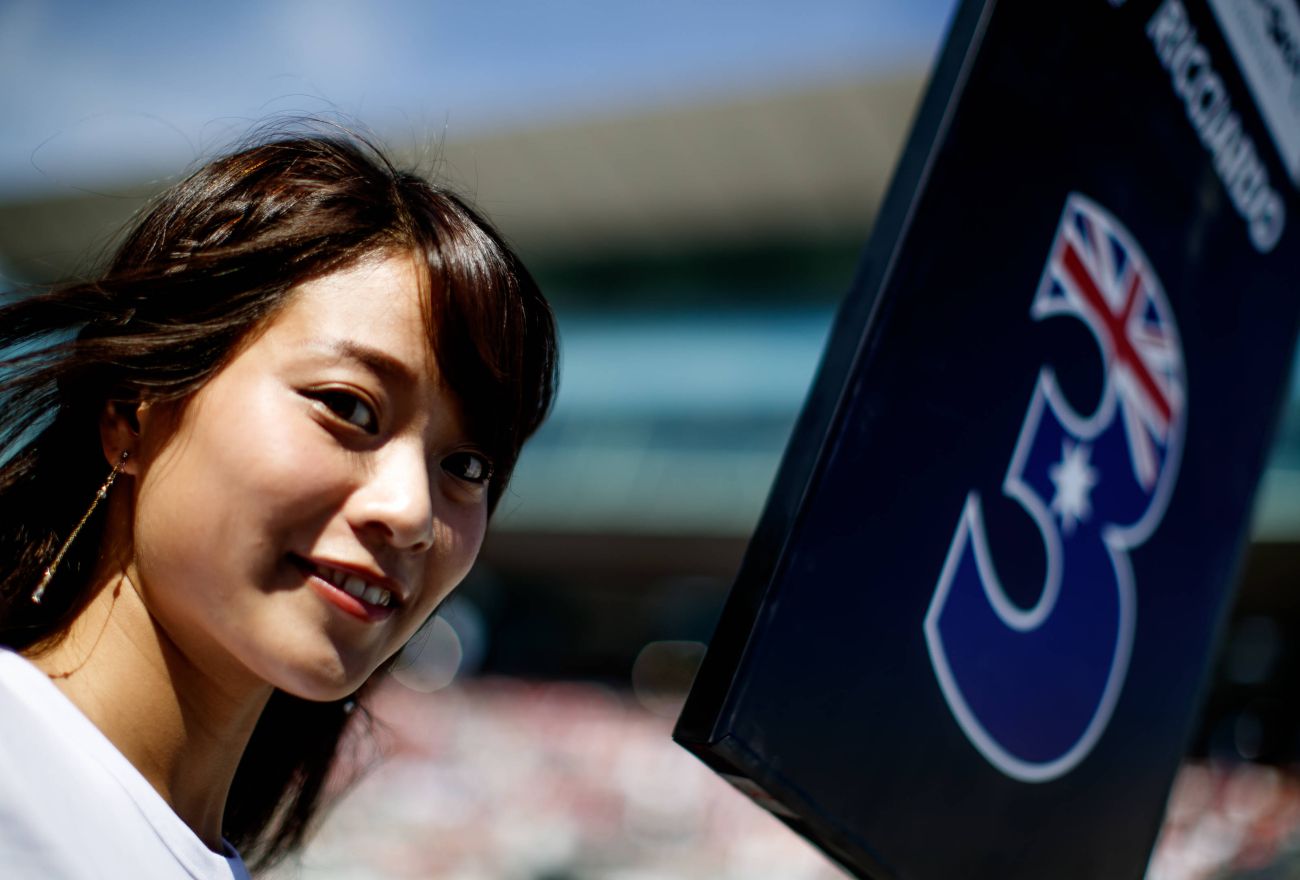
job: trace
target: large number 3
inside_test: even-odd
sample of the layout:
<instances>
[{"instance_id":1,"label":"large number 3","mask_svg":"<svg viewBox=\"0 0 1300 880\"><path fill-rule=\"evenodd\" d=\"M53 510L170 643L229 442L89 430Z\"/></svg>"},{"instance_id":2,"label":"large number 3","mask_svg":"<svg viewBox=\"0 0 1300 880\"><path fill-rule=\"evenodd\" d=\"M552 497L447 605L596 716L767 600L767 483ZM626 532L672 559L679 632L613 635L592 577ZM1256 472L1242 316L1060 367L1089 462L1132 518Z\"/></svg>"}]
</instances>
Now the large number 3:
<instances>
[{"instance_id":1,"label":"large number 3","mask_svg":"<svg viewBox=\"0 0 1300 880\"><path fill-rule=\"evenodd\" d=\"M1049 367L1041 368L1001 490L1023 508L1036 525L1046 550L1046 572L1041 596L1031 609L1016 606L1002 587L983 523L980 495L969 491L923 625L929 652L944 699L969 740L989 762L1010 777L1027 782L1049 781L1069 771L1089 753L1107 726L1125 679L1133 642L1137 594L1128 554L1150 536L1161 520L1176 477L1186 412L1186 388L1178 332L1168 302L1144 254L1114 217L1083 195L1069 196L1031 311L1035 320L1062 314L1083 320L1098 340L1104 363L1103 392L1095 413L1082 417L1067 403Z\"/></svg>"}]
</instances>

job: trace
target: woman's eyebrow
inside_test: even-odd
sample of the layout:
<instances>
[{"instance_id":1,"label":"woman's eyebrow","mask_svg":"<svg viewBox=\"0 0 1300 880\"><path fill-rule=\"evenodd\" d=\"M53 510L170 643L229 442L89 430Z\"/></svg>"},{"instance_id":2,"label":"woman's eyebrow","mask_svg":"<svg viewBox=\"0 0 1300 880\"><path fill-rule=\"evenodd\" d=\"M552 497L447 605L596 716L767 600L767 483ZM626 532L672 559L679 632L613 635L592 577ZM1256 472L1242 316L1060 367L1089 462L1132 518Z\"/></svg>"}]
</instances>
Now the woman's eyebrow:
<instances>
[{"instance_id":1,"label":"woman's eyebrow","mask_svg":"<svg viewBox=\"0 0 1300 880\"><path fill-rule=\"evenodd\" d=\"M419 378L407 364L382 350L353 340L339 338L318 343L315 347L334 357L341 359L350 359L358 362L381 377L397 383L412 386L418 384Z\"/></svg>"}]
</instances>

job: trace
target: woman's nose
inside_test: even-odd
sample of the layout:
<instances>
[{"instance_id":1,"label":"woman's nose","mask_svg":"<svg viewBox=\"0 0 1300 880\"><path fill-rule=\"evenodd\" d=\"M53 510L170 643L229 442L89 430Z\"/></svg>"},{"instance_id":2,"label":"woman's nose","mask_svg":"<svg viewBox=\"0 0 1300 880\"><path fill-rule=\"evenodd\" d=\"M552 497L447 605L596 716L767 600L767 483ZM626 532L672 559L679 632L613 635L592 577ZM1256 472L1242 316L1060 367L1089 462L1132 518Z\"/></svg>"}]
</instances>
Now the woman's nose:
<instances>
[{"instance_id":1,"label":"woman's nose","mask_svg":"<svg viewBox=\"0 0 1300 880\"><path fill-rule=\"evenodd\" d=\"M433 491L429 470L422 450L412 450L394 446L389 448L378 458L366 484L353 495L351 516L354 527L367 534L374 535L393 548L415 552L427 550L432 546L434 526Z\"/></svg>"}]
</instances>

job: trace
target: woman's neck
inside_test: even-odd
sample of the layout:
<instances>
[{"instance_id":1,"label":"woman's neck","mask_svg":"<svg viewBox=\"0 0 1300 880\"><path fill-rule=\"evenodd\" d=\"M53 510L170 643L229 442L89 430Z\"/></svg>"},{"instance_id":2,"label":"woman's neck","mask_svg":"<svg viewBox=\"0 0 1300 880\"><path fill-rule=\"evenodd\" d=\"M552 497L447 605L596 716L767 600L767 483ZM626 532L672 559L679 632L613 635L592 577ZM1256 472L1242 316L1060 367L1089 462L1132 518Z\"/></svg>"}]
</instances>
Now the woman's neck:
<instances>
[{"instance_id":1,"label":"woman's neck","mask_svg":"<svg viewBox=\"0 0 1300 880\"><path fill-rule=\"evenodd\" d=\"M58 643L29 657L106 735L208 847L220 852L225 801L238 764L272 688L249 675L230 675L222 680L206 673L184 656L152 618L126 574L118 574L106 582Z\"/></svg>"}]
</instances>

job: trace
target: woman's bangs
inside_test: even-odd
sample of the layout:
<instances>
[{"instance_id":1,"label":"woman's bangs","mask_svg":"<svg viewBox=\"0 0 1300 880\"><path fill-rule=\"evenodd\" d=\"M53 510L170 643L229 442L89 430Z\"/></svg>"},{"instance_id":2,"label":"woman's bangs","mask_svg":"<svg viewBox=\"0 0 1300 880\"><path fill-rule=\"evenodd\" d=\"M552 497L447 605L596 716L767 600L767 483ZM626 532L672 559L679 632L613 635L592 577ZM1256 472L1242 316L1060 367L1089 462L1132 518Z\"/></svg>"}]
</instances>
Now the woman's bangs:
<instances>
[{"instance_id":1,"label":"woman's bangs","mask_svg":"<svg viewBox=\"0 0 1300 880\"><path fill-rule=\"evenodd\" d=\"M497 479L493 480L493 500L509 476L524 440L537 428L550 406L554 385L555 340L551 313L531 277L479 220L459 201L437 194L435 205L425 205L430 221L418 246L427 266L427 301L430 342L444 381L461 403L466 429L493 459Z\"/></svg>"}]
</instances>

